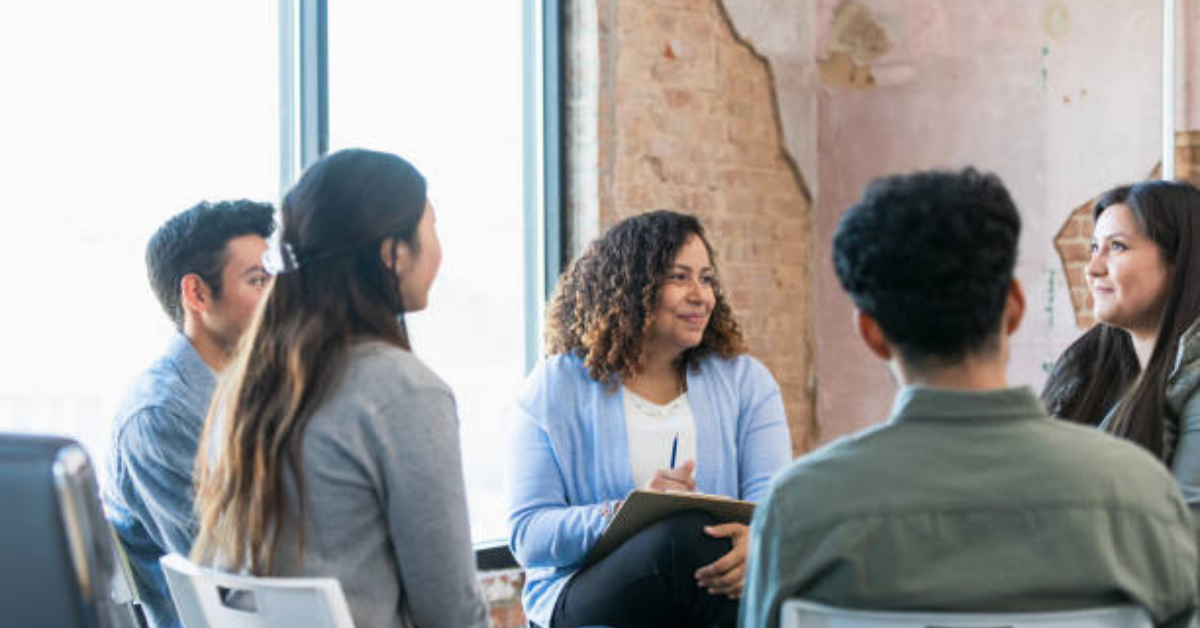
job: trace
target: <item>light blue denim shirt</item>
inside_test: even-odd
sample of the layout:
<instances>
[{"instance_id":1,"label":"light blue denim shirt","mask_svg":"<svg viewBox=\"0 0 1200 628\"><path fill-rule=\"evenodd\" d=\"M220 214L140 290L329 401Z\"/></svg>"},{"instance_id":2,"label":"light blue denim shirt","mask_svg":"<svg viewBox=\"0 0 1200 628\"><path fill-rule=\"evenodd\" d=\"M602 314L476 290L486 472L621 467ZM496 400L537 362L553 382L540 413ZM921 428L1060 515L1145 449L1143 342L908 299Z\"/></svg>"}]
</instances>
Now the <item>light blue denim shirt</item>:
<instances>
[{"instance_id":1,"label":"light blue denim shirt","mask_svg":"<svg viewBox=\"0 0 1200 628\"><path fill-rule=\"evenodd\" d=\"M177 628L181 626L158 561L160 557L169 552L188 553L198 528L193 513L193 464L209 402L215 388L216 378L184 335L177 334L162 357L139 377L118 412L114 425L108 476L102 494L107 514L127 552L150 624L156 628Z\"/></svg>"},{"instance_id":2,"label":"light blue denim shirt","mask_svg":"<svg viewBox=\"0 0 1200 628\"><path fill-rule=\"evenodd\" d=\"M555 602L568 580L583 566L585 556L609 522L604 512L612 501L623 499L634 488L621 386L611 389L591 379L579 357L559 354L550 358L529 375L508 418L511 441L508 461L510 546L518 562L527 570L523 601L528 619L542 626L549 626ZM687 374L688 396L696 425L696 482L698 491L754 501L765 495L771 476L791 461L791 444L779 387L765 366L748 355L725 359L709 355Z\"/></svg>"}]
</instances>

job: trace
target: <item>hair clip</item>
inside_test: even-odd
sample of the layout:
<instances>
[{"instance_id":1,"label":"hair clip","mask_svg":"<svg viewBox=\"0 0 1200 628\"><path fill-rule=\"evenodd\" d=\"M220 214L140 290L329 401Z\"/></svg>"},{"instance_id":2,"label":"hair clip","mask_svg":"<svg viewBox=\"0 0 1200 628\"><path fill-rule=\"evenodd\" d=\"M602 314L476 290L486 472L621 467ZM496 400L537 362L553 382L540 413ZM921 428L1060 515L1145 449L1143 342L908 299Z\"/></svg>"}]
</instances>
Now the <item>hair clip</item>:
<instances>
[{"instance_id":1,"label":"hair clip","mask_svg":"<svg viewBox=\"0 0 1200 628\"><path fill-rule=\"evenodd\" d=\"M300 265L291 244L280 240L276 245L269 246L262 259L264 270L269 274L275 276L299 270Z\"/></svg>"}]
</instances>

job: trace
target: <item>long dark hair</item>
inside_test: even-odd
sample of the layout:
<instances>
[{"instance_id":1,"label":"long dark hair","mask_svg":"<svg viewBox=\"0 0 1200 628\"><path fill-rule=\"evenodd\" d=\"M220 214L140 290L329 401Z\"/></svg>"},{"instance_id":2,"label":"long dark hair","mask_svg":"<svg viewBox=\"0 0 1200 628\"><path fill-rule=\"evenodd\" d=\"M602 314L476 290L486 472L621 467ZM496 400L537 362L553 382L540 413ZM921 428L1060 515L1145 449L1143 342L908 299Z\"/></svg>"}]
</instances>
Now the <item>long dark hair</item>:
<instances>
[{"instance_id":1,"label":"long dark hair","mask_svg":"<svg viewBox=\"0 0 1200 628\"><path fill-rule=\"evenodd\" d=\"M1058 408L1060 417L1084 423L1097 423L1116 402L1117 410L1105 430L1141 445L1168 464L1163 439L1163 421L1179 419L1171 416L1164 400L1167 380L1174 363L1180 338L1200 315L1200 253L1194 255L1190 247L1200 243L1200 190L1185 182L1151 181L1113 189L1099 198L1094 205L1093 219L1097 220L1110 207L1120 204L1128 207L1142 230L1157 246L1161 258L1171 269L1171 279L1153 350L1144 368L1140 369L1129 333L1101 323L1078 340L1061 357L1042 395L1052 411ZM1077 382L1073 393L1070 387L1071 382Z\"/></svg>"},{"instance_id":2,"label":"long dark hair","mask_svg":"<svg viewBox=\"0 0 1200 628\"><path fill-rule=\"evenodd\" d=\"M193 554L198 561L209 562L218 557L229 568L247 568L258 576L272 573L277 535L287 511L283 486L284 460L297 485L301 552L303 548L304 490L302 476L301 444L305 426L343 372L348 351L357 340L373 339L406 349L410 348L405 327L396 317L404 311L397 275L380 256L384 241L390 238L416 249L415 231L426 207L426 182L415 168L395 155L356 149L332 153L309 168L285 198L282 207L282 249L289 249L299 268L277 276L218 391L207 421L197 464L197 509L201 526ZM209 468L206 453L209 440L219 441L221 454Z\"/></svg>"},{"instance_id":3,"label":"long dark hair","mask_svg":"<svg viewBox=\"0 0 1200 628\"><path fill-rule=\"evenodd\" d=\"M1125 330L1098 322L1071 344L1056 361L1042 392L1042 400L1051 414L1063 419L1097 427L1107 414L1120 400L1139 374L1140 368L1130 334Z\"/></svg>"},{"instance_id":4,"label":"long dark hair","mask_svg":"<svg viewBox=\"0 0 1200 628\"><path fill-rule=\"evenodd\" d=\"M676 365L681 376L702 357L711 352L728 358L746 351L743 336L719 281L716 256L700 222L692 215L660 210L625 218L590 244L562 275L548 307L546 336L548 354L570 353L583 358L589 374L594 380L616 386L616 377L629 378L641 371L642 347L654 321L653 315L659 305L662 285L678 254L691 237L698 237L708 251L714 273L713 288L715 304L699 345L684 351Z\"/></svg>"}]
</instances>

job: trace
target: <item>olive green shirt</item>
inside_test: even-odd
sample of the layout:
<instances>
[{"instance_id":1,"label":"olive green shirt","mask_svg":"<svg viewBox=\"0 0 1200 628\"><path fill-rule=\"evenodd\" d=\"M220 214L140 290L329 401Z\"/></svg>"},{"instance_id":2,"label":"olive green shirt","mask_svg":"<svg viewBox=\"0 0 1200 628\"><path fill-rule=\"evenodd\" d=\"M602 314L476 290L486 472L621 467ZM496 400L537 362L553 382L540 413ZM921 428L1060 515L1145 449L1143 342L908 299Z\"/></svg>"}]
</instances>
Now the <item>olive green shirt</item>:
<instances>
[{"instance_id":1,"label":"olive green shirt","mask_svg":"<svg viewBox=\"0 0 1200 628\"><path fill-rule=\"evenodd\" d=\"M899 392L889 421L809 454L775 477L767 498L755 510L740 626L776 628L782 602L793 597L846 608L901 610L988 611L1042 611L1134 604L1144 607L1159 626L1187 626L1197 606L1196 549L1189 516L1173 478L1161 464L1139 448L1090 428L1052 420L1029 388L968 392L908 387Z\"/></svg>"}]
</instances>

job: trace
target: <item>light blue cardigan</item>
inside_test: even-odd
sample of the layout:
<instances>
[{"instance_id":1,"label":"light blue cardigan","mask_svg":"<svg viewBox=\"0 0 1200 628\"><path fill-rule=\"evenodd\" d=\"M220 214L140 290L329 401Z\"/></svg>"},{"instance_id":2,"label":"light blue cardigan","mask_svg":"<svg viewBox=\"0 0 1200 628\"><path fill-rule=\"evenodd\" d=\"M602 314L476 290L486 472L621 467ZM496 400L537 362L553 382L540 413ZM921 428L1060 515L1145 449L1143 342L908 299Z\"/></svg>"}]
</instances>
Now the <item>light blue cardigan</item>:
<instances>
[{"instance_id":1,"label":"light blue cardigan","mask_svg":"<svg viewBox=\"0 0 1200 628\"><path fill-rule=\"evenodd\" d=\"M508 417L510 435L508 491L510 546L518 562L527 570L523 601L528 619L548 628L555 603L568 579L581 568L586 554L601 534L608 520L602 513L608 502L622 499L634 489L621 387L611 391L588 376L580 357L559 354L548 359L529 375ZM791 461L790 439L779 387L767 369L752 357L744 355L728 359L708 356L687 374L688 397L696 425L697 491L754 501L765 495L771 476Z\"/></svg>"}]
</instances>

